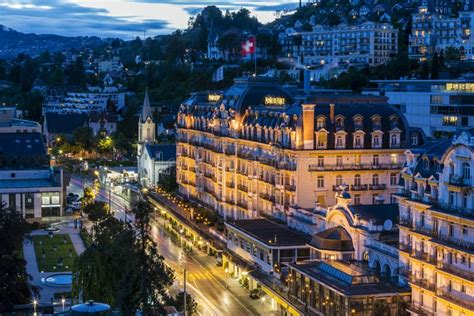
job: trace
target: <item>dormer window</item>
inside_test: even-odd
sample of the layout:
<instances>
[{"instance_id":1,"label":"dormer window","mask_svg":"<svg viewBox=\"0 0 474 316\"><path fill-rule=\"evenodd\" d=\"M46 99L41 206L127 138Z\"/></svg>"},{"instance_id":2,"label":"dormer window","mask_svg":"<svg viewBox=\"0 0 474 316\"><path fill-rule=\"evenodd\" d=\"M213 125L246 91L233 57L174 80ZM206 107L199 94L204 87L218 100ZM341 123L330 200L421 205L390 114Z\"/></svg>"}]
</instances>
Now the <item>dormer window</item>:
<instances>
[{"instance_id":1,"label":"dormer window","mask_svg":"<svg viewBox=\"0 0 474 316\"><path fill-rule=\"evenodd\" d=\"M393 148L398 148L400 145L400 134L398 133L391 133L390 138L390 147Z\"/></svg>"},{"instance_id":2,"label":"dormer window","mask_svg":"<svg viewBox=\"0 0 474 316\"><path fill-rule=\"evenodd\" d=\"M363 118L360 116L356 116L354 119L354 127L357 131L358 130L363 128Z\"/></svg>"},{"instance_id":3,"label":"dormer window","mask_svg":"<svg viewBox=\"0 0 474 316\"><path fill-rule=\"evenodd\" d=\"M361 135L356 135L355 138L355 142L354 147L357 148L361 148L362 146L362 139Z\"/></svg>"},{"instance_id":4,"label":"dormer window","mask_svg":"<svg viewBox=\"0 0 474 316\"><path fill-rule=\"evenodd\" d=\"M324 128L325 128L326 119L323 117L318 117L316 123L316 127L318 130Z\"/></svg>"},{"instance_id":5,"label":"dormer window","mask_svg":"<svg viewBox=\"0 0 474 316\"><path fill-rule=\"evenodd\" d=\"M425 170L429 170L430 168L430 163L428 158L425 158L423 161L423 167Z\"/></svg>"},{"instance_id":6,"label":"dormer window","mask_svg":"<svg viewBox=\"0 0 474 316\"><path fill-rule=\"evenodd\" d=\"M382 144L381 135L377 134L374 134L372 138L372 147L375 148L381 148L382 146Z\"/></svg>"},{"instance_id":7,"label":"dormer window","mask_svg":"<svg viewBox=\"0 0 474 316\"><path fill-rule=\"evenodd\" d=\"M342 136L338 135L340 136L337 136L336 143L336 147L339 148L343 147L343 141Z\"/></svg>"},{"instance_id":8,"label":"dormer window","mask_svg":"<svg viewBox=\"0 0 474 316\"><path fill-rule=\"evenodd\" d=\"M399 120L398 117L394 116L393 115L390 119L390 123L391 129L397 128L399 124Z\"/></svg>"},{"instance_id":9,"label":"dormer window","mask_svg":"<svg viewBox=\"0 0 474 316\"><path fill-rule=\"evenodd\" d=\"M416 135L414 135L411 137L412 143L413 146L417 146L418 144L418 136Z\"/></svg>"},{"instance_id":10,"label":"dormer window","mask_svg":"<svg viewBox=\"0 0 474 316\"><path fill-rule=\"evenodd\" d=\"M381 128L381 118L378 116L376 116L372 118L373 131L374 130L380 130Z\"/></svg>"},{"instance_id":11,"label":"dormer window","mask_svg":"<svg viewBox=\"0 0 474 316\"><path fill-rule=\"evenodd\" d=\"M346 146L346 134L348 134L344 131L337 131L335 135L335 145L336 149L344 149Z\"/></svg>"},{"instance_id":12,"label":"dormer window","mask_svg":"<svg viewBox=\"0 0 474 316\"><path fill-rule=\"evenodd\" d=\"M338 130L344 129L344 118L342 117L337 117L335 123L337 131Z\"/></svg>"}]
</instances>

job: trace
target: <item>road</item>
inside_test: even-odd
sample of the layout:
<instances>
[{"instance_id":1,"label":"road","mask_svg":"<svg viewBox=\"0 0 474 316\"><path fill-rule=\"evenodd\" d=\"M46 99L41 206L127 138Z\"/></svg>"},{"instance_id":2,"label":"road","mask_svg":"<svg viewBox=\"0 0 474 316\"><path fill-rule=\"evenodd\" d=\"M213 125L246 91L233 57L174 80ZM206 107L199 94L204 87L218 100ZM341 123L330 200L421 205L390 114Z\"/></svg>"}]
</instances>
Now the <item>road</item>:
<instances>
[{"instance_id":1,"label":"road","mask_svg":"<svg viewBox=\"0 0 474 316\"><path fill-rule=\"evenodd\" d=\"M193 255L185 255L181 250L166 234L162 228L163 221L160 217L156 217L152 222L152 227L151 234L167 264L175 271L176 280L174 290L182 289L183 284L184 268L187 270L187 289L194 298L198 304L199 314L204 315L213 315L217 316L232 315L236 316L245 315L261 315L264 310L271 310L263 302L250 299L248 291L240 286L238 281L227 276L222 267L217 267L215 258L209 256L198 250L194 250ZM96 199L102 201L109 203L109 195L111 208L117 218L124 220L131 220L130 216L125 213L125 209L131 209L130 203L122 197L112 193L110 195L108 190L101 188L96 193ZM78 193L82 192L82 183L80 179L72 177L68 192Z\"/></svg>"}]
</instances>

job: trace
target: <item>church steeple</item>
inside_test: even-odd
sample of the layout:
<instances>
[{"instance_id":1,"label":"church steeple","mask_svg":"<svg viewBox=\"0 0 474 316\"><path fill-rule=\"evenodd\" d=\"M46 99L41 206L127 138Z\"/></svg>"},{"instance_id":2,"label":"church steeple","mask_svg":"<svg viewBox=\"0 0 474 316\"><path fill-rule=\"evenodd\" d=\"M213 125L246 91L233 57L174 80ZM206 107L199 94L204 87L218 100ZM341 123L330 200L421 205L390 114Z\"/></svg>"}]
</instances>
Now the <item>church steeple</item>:
<instances>
[{"instance_id":1,"label":"church steeple","mask_svg":"<svg viewBox=\"0 0 474 316\"><path fill-rule=\"evenodd\" d=\"M141 113L140 114L140 122L145 123L149 117L153 122L153 118L151 110L151 106L148 94L148 88L145 93L145 95Z\"/></svg>"},{"instance_id":2,"label":"church steeple","mask_svg":"<svg viewBox=\"0 0 474 316\"><path fill-rule=\"evenodd\" d=\"M138 154L140 155L142 151L142 147L146 144L151 144L155 143L156 139L156 126L152 114L150 100L148 95L148 91L146 91L145 94L143 105L140 115L138 126Z\"/></svg>"}]
</instances>

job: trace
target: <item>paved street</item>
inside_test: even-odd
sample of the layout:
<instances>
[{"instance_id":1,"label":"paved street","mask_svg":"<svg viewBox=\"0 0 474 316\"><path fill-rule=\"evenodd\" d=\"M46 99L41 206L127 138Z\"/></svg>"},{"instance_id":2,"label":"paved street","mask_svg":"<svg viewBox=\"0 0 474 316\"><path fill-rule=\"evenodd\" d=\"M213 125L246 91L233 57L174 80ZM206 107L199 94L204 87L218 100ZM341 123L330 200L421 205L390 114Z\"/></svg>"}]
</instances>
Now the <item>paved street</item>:
<instances>
[{"instance_id":1,"label":"paved street","mask_svg":"<svg viewBox=\"0 0 474 316\"><path fill-rule=\"evenodd\" d=\"M187 288L196 300L199 306L199 313L202 315L262 315L265 310L269 311L271 309L259 300L257 301L250 299L248 291L239 285L237 280L226 276L221 266L217 268L215 257L210 257L196 249L191 256L183 256L181 249L166 235L162 228L161 218L158 218L153 221L152 230L152 235L157 245L167 264L175 270L176 274L176 288L173 290L182 289L183 283L183 265L186 267L188 279ZM110 197L111 208L117 218L131 220L130 216L125 214L124 210L132 208L130 203L122 197L112 193ZM80 179L72 178L69 192L78 193L82 191L82 183ZM96 196L97 199L105 202L109 202L109 191L105 189L101 188Z\"/></svg>"}]
</instances>

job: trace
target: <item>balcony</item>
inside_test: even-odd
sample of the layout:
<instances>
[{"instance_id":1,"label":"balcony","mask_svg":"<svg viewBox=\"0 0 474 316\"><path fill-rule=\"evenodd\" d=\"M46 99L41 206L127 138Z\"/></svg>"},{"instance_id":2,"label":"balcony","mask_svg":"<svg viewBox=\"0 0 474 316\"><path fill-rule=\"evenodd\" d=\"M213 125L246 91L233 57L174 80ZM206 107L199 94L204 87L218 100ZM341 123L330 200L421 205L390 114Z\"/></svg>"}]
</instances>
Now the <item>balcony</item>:
<instances>
[{"instance_id":1,"label":"balcony","mask_svg":"<svg viewBox=\"0 0 474 316\"><path fill-rule=\"evenodd\" d=\"M410 275L409 280L410 283L417 286L429 291L434 292L436 291L436 284L426 279L418 278L413 275Z\"/></svg>"},{"instance_id":2,"label":"balcony","mask_svg":"<svg viewBox=\"0 0 474 316\"><path fill-rule=\"evenodd\" d=\"M413 304L407 308L407 312L408 311L412 314L414 314L420 316L435 316L435 313L424 308L420 306L414 305Z\"/></svg>"},{"instance_id":3,"label":"balcony","mask_svg":"<svg viewBox=\"0 0 474 316\"><path fill-rule=\"evenodd\" d=\"M242 209L247 209L248 205L247 202L241 201L237 201L236 205L239 207L244 208Z\"/></svg>"},{"instance_id":4,"label":"balcony","mask_svg":"<svg viewBox=\"0 0 474 316\"><path fill-rule=\"evenodd\" d=\"M365 170L386 170L384 169L393 170L398 170L402 168L404 164L379 164L367 163L365 164L340 164L326 165L328 164L323 165L315 164L309 165L308 169L310 172L325 171L342 171Z\"/></svg>"},{"instance_id":5,"label":"balcony","mask_svg":"<svg viewBox=\"0 0 474 316\"><path fill-rule=\"evenodd\" d=\"M370 190L385 190L386 188L386 184L370 184L369 187Z\"/></svg>"},{"instance_id":6,"label":"balcony","mask_svg":"<svg viewBox=\"0 0 474 316\"><path fill-rule=\"evenodd\" d=\"M470 179L466 179L460 176L451 175L449 178L448 185L451 186L457 187L462 189L469 188L471 187L471 183Z\"/></svg>"},{"instance_id":7,"label":"balcony","mask_svg":"<svg viewBox=\"0 0 474 316\"><path fill-rule=\"evenodd\" d=\"M455 239L457 238L441 235L440 235L435 238L432 239L432 243L433 242L446 247L456 249L460 251L465 252L470 254L474 254L474 244L470 242L460 239Z\"/></svg>"},{"instance_id":8,"label":"balcony","mask_svg":"<svg viewBox=\"0 0 474 316\"><path fill-rule=\"evenodd\" d=\"M285 184L285 190L293 192L297 191L296 190L296 186L294 185Z\"/></svg>"},{"instance_id":9,"label":"balcony","mask_svg":"<svg viewBox=\"0 0 474 316\"><path fill-rule=\"evenodd\" d=\"M368 185L366 184L362 185L351 185L350 188L351 191L364 191L368 190Z\"/></svg>"},{"instance_id":10,"label":"balcony","mask_svg":"<svg viewBox=\"0 0 474 316\"><path fill-rule=\"evenodd\" d=\"M469 310L474 310L474 301L470 300L465 297L458 296L453 293L443 289L438 289L436 292L437 296L454 304L460 306Z\"/></svg>"},{"instance_id":11,"label":"balcony","mask_svg":"<svg viewBox=\"0 0 474 316\"><path fill-rule=\"evenodd\" d=\"M333 185L332 188L333 191L336 192L342 192L343 190L342 186L338 185Z\"/></svg>"},{"instance_id":12,"label":"balcony","mask_svg":"<svg viewBox=\"0 0 474 316\"><path fill-rule=\"evenodd\" d=\"M226 185L227 187L232 189L235 188L235 184L232 182L227 182Z\"/></svg>"},{"instance_id":13,"label":"balcony","mask_svg":"<svg viewBox=\"0 0 474 316\"><path fill-rule=\"evenodd\" d=\"M261 198L272 203L276 202L275 201L275 197L270 195L270 194L265 193L261 193L259 194L260 198Z\"/></svg>"},{"instance_id":14,"label":"balcony","mask_svg":"<svg viewBox=\"0 0 474 316\"><path fill-rule=\"evenodd\" d=\"M441 261L439 262L438 263L437 268L442 271L449 273L467 280L474 282L474 272L462 269L450 264L445 263Z\"/></svg>"},{"instance_id":15,"label":"balcony","mask_svg":"<svg viewBox=\"0 0 474 316\"><path fill-rule=\"evenodd\" d=\"M244 185L240 184L237 186L238 190L245 192L248 192L248 187Z\"/></svg>"}]
</instances>

